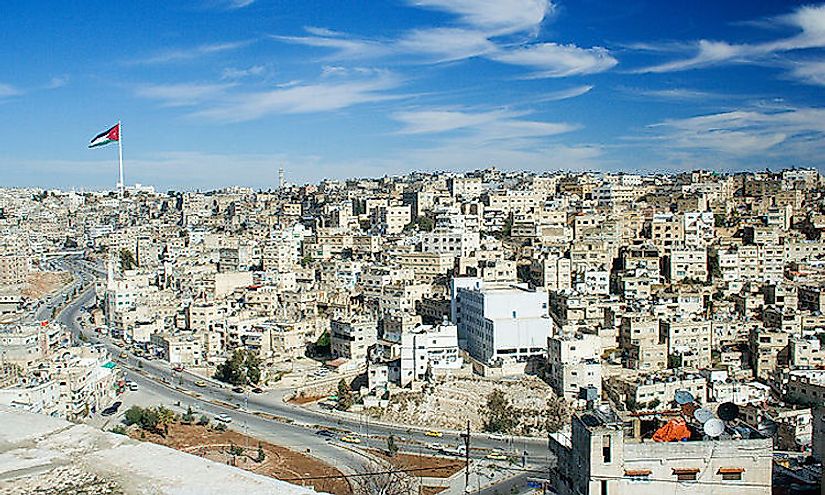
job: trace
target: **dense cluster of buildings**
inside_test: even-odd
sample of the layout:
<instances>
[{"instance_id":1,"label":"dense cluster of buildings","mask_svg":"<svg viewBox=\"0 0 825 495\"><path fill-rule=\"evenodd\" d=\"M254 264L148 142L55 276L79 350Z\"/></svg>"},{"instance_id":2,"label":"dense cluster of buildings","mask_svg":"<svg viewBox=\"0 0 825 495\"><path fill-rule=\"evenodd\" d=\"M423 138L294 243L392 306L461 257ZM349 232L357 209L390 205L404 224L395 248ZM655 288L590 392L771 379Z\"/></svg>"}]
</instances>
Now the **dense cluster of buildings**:
<instances>
[{"instance_id":1,"label":"dense cluster of buildings","mask_svg":"<svg viewBox=\"0 0 825 495\"><path fill-rule=\"evenodd\" d=\"M213 369L236 349L253 350L266 365L265 375L298 358L320 352L333 369L367 376L364 400L466 369L487 377L537 373L578 412L571 427L572 443L559 440L559 458L589 466L590 479L569 478L564 485L571 494L621 494L637 489L646 477L688 482L693 469L704 479L756 488L724 493L768 493L771 449L824 455L822 402L825 397L825 260L823 178L815 169L796 169L725 175L698 170L675 175L505 172L491 168L465 173L420 173L375 179L326 180L317 185L285 186L271 192L232 188L211 192L156 193L150 189L131 190L122 201L113 194L7 190L0 193L0 222L8 237L0 246L13 254L0 262L0 284L12 284L47 252L76 247L105 266L109 275L97 285L96 325L154 356L192 368ZM725 446L703 455L715 439L655 445L625 428L630 418L667 418L679 412L674 396L686 390L699 406L712 410L729 401L740 407L738 447ZM768 422L778 426L773 440L742 432ZM741 448L753 453L752 460L736 462L724 457ZM592 452L580 452L578 438L587 439ZM593 463L597 451L616 461ZM680 460L680 456L705 459L701 465Z\"/></svg>"}]
</instances>

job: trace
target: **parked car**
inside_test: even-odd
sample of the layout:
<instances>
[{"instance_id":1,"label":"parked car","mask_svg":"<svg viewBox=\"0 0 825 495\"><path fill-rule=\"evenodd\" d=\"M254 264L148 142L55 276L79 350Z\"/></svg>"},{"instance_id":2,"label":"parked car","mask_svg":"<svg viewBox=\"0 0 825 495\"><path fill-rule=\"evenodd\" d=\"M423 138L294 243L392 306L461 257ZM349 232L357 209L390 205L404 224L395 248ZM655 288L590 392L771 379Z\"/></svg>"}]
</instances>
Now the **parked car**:
<instances>
[{"instance_id":1,"label":"parked car","mask_svg":"<svg viewBox=\"0 0 825 495\"><path fill-rule=\"evenodd\" d=\"M256 387L252 389L252 392L256 394L260 394L264 392L260 387Z\"/></svg>"},{"instance_id":2,"label":"parked car","mask_svg":"<svg viewBox=\"0 0 825 495\"><path fill-rule=\"evenodd\" d=\"M139 388L137 384L133 382L130 382L128 385L129 390L132 391L138 391L138 387Z\"/></svg>"},{"instance_id":3,"label":"parked car","mask_svg":"<svg viewBox=\"0 0 825 495\"><path fill-rule=\"evenodd\" d=\"M227 424L232 422L232 418L228 415L224 413L220 413L214 417L215 421L216 421Z\"/></svg>"},{"instance_id":4,"label":"parked car","mask_svg":"<svg viewBox=\"0 0 825 495\"><path fill-rule=\"evenodd\" d=\"M202 387L200 388L206 387L206 382L202 380L199 380L194 383L197 387Z\"/></svg>"},{"instance_id":5,"label":"parked car","mask_svg":"<svg viewBox=\"0 0 825 495\"><path fill-rule=\"evenodd\" d=\"M233 392L241 394L245 391L243 387L237 386L232 389Z\"/></svg>"},{"instance_id":6,"label":"parked car","mask_svg":"<svg viewBox=\"0 0 825 495\"><path fill-rule=\"evenodd\" d=\"M443 437L443 433L437 431L429 430L431 431L426 431L424 434L425 436L439 438Z\"/></svg>"}]
</instances>

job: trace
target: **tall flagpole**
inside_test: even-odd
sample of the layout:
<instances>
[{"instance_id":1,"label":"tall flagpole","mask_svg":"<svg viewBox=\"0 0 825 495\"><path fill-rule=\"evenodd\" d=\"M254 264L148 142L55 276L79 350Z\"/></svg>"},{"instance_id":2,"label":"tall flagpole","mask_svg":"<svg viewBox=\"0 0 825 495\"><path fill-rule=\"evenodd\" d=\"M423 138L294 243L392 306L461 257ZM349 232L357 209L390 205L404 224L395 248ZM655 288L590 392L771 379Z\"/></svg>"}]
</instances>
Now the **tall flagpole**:
<instances>
[{"instance_id":1,"label":"tall flagpole","mask_svg":"<svg viewBox=\"0 0 825 495\"><path fill-rule=\"evenodd\" d=\"M119 180L118 184L119 196L122 198L124 194L124 186L125 188L124 179L123 163L122 150L122 127L120 119L118 122L118 145L119 167Z\"/></svg>"}]
</instances>

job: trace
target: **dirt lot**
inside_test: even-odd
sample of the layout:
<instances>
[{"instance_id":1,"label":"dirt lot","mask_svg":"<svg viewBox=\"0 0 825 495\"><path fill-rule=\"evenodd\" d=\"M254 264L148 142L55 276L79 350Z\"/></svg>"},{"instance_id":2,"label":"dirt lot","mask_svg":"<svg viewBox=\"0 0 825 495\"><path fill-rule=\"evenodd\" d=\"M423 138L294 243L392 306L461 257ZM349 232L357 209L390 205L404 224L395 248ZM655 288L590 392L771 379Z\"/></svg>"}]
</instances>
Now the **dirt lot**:
<instances>
[{"instance_id":1,"label":"dirt lot","mask_svg":"<svg viewBox=\"0 0 825 495\"><path fill-rule=\"evenodd\" d=\"M46 294L67 284L72 280L71 274L67 272L47 272L33 271L28 275L26 284L21 291L22 295L27 298L38 299Z\"/></svg>"},{"instance_id":2,"label":"dirt lot","mask_svg":"<svg viewBox=\"0 0 825 495\"><path fill-rule=\"evenodd\" d=\"M463 429L468 419L474 432L482 429L483 415L488 395L496 389L501 390L510 402L519 412L519 423L513 433L532 435L545 435L544 416L548 401L558 401L550 386L540 379L532 376L526 376L515 380L494 380L478 378L456 378L435 382L420 392L400 391L392 394L388 408L382 410L377 408L370 410L373 415L384 421L408 424L439 429Z\"/></svg>"},{"instance_id":3,"label":"dirt lot","mask_svg":"<svg viewBox=\"0 0 825 495\"><path fill-rule=\"evenodd\" d=\"M308 481L303 483L294 479L304 477L334 476L342 474L339 470L309 456L266 442L262 442L233 431L217 431L207 427L195 425L171 424L165 438L160 435L146 432L144 438L140 430L131 430L129 434L134 438L163 445L216 461L234 465L240 468L264 475L289 481L291 483L311 486L318 491L341 495L351 495L352 491L346 479L338 478ZM232 456L229 451L232 446L246 446L250 447L241 455ZM265 454L264 462L257 462L259 443Z\"/></svg>"},{"instance_id":4,"label":"dirt lot","mask_svg":"<svg viewBox=\"0 0 825 495\"><path fill-rule=\"evenodd\" d=\"M464 468L464 462L454 459L449 458L399 453L391 457L381 450L369 449L371 453L379 457L388 462L393 466L402 469L414 470L409 473L415 476L437 478L447 478Z\"/></svg>"},{"instance_id":5,"label":"dirt lot","mask_svg":"<svg viewBox=\"0 0 825 495\"><path fill-rule=\"evenodd\" d=\"M329 395L305 396L302 395L289 399L289 402L293 404L302 405L312 403L326 398Z\"/></svg>"}]
</instances>

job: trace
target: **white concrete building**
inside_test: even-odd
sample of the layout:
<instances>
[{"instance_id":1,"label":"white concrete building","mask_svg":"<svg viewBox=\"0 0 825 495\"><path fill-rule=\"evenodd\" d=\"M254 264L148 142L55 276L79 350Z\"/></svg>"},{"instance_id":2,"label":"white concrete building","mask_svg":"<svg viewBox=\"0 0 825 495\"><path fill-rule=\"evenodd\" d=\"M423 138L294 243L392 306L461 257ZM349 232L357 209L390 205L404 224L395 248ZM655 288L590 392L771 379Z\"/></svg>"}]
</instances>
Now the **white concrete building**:
<instances>
[{"instance_id":1,"label":"white concrete building","mask_svg":"<svg viewBox=\"0 0 825 495\"><path fill-rule=\"evenodd\" d=\"M426 325L421 325L410 331L401 334L400 358L400 384L403 388L413 381L420 381L426 379L429 374L438 374L460 369L464 363L459 354L458 339L458 331L456 325L445 323L436 326Z\"/></svg>"},{"instance_id":2,"label":"white concrete building","mask_svg":"<svg viewBox=\"0 0 825 495\"><path fill-rule=\"evenodd\" d=\"M600 336L593 334L579 334L571 336L553 336L548 338L547 360L548 368L548 379L556 394L574 403L587 398L582 394L589 389L595 394L590 400L595 400L601 396L602 387L601 374L601 356L602 346Z\"/></svg>"},{"instance_id":3,"label":"white concrete building","mask_svg":"<svg viewBox=\"0 0 825 495\"><path fill-rule=\"evenodd\" d=\"M453 279L454 289L453 295L454 321L458 328L459 344L474 358L486 364L497 364L519 362L525 362L529 357L545 356L547 339L552 333L553 324L548 312L548 294L542 290L529 289L526 284L486 284L476 279ZM461 288L468 285L473 288Z\"/></svg>"}]
</instances>

